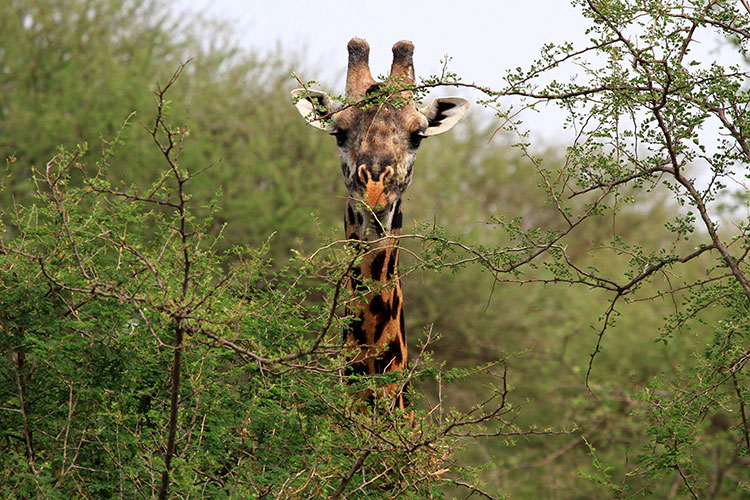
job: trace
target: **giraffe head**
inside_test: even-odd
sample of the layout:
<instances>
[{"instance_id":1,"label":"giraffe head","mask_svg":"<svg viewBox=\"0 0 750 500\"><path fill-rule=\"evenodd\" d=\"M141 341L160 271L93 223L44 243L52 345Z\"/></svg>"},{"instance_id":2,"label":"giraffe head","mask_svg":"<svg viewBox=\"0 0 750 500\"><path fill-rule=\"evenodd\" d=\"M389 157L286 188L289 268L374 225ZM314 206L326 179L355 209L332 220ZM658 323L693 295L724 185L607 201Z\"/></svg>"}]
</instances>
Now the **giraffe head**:
<instances>
[{"instance_id":1,"label":"giraffe head","mask_svg":"<svg viewBox=\"0 0 750 500\"><path fill-rule=\"evenodd\" d=\"M412 98L412 91L407 88L414 85L413 44L408 41L399 41L393 47L393 61L389 78L384 82L376 82L371 75L369 67L369 46L365 40L354 38L347 44L349 55L346 88L347 105L335 102L325 92L300 89L292 91L298 111L306 118L307 123L334 136L340 150L342 171L352 209L347 212L358 220L348 222L359 230L358 239L367 240L378 238L391 229L401 229L400 197L411 183L416 152L423 138L448 132L463 116L469 107L469 100L459 97L439 97L424 107L417 109Z\"/></svg>"}]
</instances>

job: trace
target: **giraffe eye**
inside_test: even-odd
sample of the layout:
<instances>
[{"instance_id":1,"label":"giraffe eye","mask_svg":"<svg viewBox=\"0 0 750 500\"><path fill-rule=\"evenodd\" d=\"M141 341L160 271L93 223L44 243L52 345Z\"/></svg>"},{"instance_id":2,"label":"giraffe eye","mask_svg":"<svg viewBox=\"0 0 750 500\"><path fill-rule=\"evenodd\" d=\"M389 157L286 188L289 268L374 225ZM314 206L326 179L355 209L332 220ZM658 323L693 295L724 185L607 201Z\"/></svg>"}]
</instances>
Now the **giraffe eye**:
<instances>
[{"instance_id":1,"label":"giraffe eye","mask_svg":"<svg viewBox=\"0 0 750 500\"><path fill-rule=\"evenodd\" d=\"M416 149L417 148L418 148L421 142L424 138L425 137L420 129L416 131L411 133L410 138L410 142L412 147Z\"/></svg>"},{"instance_id":2,"label":"giraffe eye","mask_svg":"<svg viewBox=\"0 0 750 500\"><path fill-rule=\"evenodd\" d=\"M336 137L337 146L341 147L345 144L347 137L347 132L344 130L340 129L336 129L335 131L330 134Z\"/></svg>"}]
</instances>

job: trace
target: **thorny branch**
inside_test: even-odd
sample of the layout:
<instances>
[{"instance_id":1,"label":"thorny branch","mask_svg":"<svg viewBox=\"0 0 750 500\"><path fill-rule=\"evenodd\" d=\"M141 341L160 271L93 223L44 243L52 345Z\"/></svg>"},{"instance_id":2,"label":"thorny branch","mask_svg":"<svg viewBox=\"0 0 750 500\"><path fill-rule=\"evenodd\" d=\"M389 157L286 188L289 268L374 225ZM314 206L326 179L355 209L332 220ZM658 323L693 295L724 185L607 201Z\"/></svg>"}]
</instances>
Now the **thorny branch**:
<instances>
[{"instance_id":1,"label":"thorny branch","mask_svg":"<svg viewBox=\"0 0 750 500\"><path fill-rule=\"evenodd\" d=\"M164 121L165 94L177 80L187 64L189 60L179 66L168 82L163 88L158 86L155 93L157 112L151 135L155 143L159 147L173 174L177 187L177 199L176 208L179 218L179 226L178 233L182 243L183 269L183 277L179 301L181 305L186 301L191 278L190 272L192 261L192 257L189 246L190 234L186 219L187 199L184 186L187 179L178 169L177 161L182 145L182 135L180 137L177 149L174 149L174 133ZM184 325L184 319L179 314L173 314L173 328L174 332L173 351L173 360L171 370L170 409L169 413L168 432L164 455L164 468L161 474L161 480L158 496L159 500L166 500L169 489L172 460L175 454L180 403L179 398L182 364L183 346L185 330ZM160 131L168 137L166 146L159 138Z\"/></svg>"},{"instance_id":2,"label":"thorny branch","mask_svg":"<svg viewBox=\"0 0 750 500\"><path fill-rule=\"evenodd\" d=\"M360 469L371 452L371 449L364 449L358 456L351 468L346 475L342 480L339 486L336 490L331 497L331 500L335 500L339 498L349 482L352 478Z\"/></svg>"}]
</instances>

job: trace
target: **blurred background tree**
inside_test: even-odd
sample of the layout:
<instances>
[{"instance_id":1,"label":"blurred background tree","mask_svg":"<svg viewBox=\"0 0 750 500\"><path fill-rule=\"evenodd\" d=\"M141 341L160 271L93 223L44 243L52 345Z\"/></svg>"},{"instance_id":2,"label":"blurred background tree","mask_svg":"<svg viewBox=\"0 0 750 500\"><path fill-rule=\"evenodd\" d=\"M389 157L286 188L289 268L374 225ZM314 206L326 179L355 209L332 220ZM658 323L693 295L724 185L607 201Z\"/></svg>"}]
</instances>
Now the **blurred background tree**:
<instances>
[{"instance_id":1,"label":"blurred background tree","mask_svg":"<svg viewBox=\"0 0 750 500\"><path fill-rule=\"evenodd\" d=\"M127 132L128 158L114 158L107 170L110 178L124 184L149 185L160 172L159 155L142 129L150 126L154 85L167 80L179 63L191 58L192 62L177 84L182 99L173 105L174 120L193 131L184 157L185 167L196 170L214 164L193 194L205 201L222 191L222 210L215 224L242 220L228 228L227 242L260 245L274 232L282 240L282 255L297 243L315 238L319 231L310 220L311 211L327 217L329 211L315 210L336 195L337 178L313 174L312 168L330 161L332 149L323 146L324 138L310 138L288 112L288 89L292 87L291 70L300 68L298 54L276 54L263 59L252 53L242 52L231 44L231 28L213 20L194 18L173 19L169 2L158 0L97 0L89 2L22 1L3 2L1 26L4 42L0 60L5 76L0 82L0 147L6 156L15 155L13 186L3 194L3 205L9 204L11 195L22 201L34 191L30 182L31 165L44 165L61 145L91 144L88 158L100 155L100 139L113 137L127 117L135 111L134 126ZM308 193L321 193L317 199Z\"/></svg>"}]
</instances>

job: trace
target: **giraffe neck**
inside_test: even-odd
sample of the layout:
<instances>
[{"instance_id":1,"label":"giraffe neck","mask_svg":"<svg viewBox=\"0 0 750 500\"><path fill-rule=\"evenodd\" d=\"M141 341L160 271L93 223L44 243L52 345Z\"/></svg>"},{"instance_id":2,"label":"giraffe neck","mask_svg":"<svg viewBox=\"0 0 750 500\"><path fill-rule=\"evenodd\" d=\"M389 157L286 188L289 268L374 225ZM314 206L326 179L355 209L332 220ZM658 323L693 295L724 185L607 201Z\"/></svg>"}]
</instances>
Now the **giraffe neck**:
<instances>
[{"instance_id":1,"label":"giraffe neck","mask_svg":"<svg viewBox=\"0 0 750 500\"><path fill-rule=\"evenodd\" d=\"M402 370L407 367L407 349L403 310L403 297L398 272L399 247L396 240L387 235L400 236L402 217L399 200L389 215L388 226L377 224L381 231L375 230L378 239L368 243L366 240L370 232L365 225L369 222L357 212L355 202L349 200L345 222L346 233L350 239L360 240L366 245L359 265L352 269L349 288L358 293L366 292L362 299L357 299L351 304L349 312L356 318L344 333L344 341L351 349L351 373L356 374L380 374ZM399 388L394 383L382 389L385 394L394 394L399 408L404 408L403 394L395 393Z\"/></svg>"}]
</instances>

